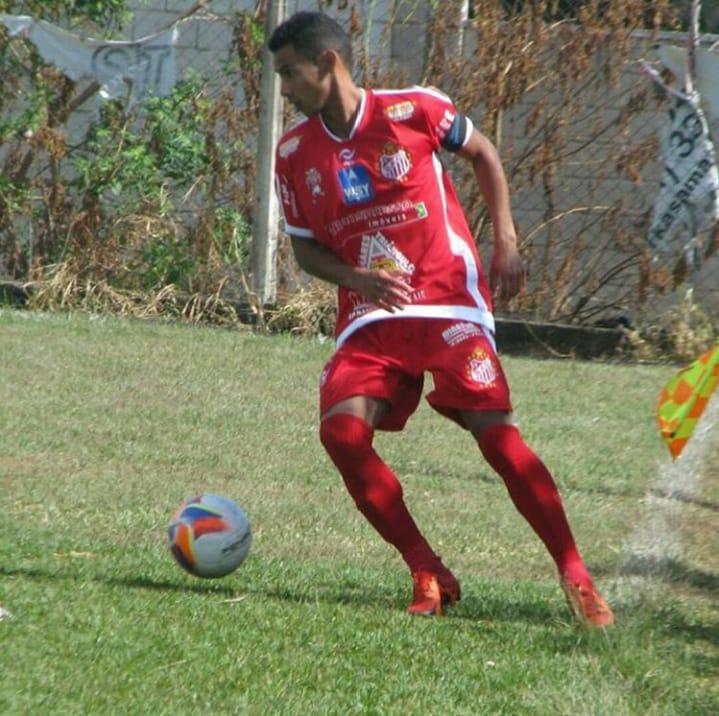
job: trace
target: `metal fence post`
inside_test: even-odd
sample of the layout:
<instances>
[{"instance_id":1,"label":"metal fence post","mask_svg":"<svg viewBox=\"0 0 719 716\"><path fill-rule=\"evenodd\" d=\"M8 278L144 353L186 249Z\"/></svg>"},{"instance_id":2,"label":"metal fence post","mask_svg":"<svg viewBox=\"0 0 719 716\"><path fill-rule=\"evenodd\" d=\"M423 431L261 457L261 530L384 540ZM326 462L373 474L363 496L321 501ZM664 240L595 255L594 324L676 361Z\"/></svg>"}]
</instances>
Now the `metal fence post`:
<instances>
[{"instance_id":1,"label":"metal fence post","mask_svg":"<svg viewBox=\"0 0 719 716\"><path fill-rule=\"evenodd\" d=\"M256 209L253 232L252 253L252 289L257 299L263 306L273 304L276 300L277 279L276 258L279 211L274 189L274 149L280 136L282 125L281 99L278 79L273 70L272 56L265 41L262 57L260 112L257 154L257 193L255 205ZM278 24L282 22L286 14L286 0L270 0L268 4L265 31L266 40Z\"/></svg>"}]
</instances>

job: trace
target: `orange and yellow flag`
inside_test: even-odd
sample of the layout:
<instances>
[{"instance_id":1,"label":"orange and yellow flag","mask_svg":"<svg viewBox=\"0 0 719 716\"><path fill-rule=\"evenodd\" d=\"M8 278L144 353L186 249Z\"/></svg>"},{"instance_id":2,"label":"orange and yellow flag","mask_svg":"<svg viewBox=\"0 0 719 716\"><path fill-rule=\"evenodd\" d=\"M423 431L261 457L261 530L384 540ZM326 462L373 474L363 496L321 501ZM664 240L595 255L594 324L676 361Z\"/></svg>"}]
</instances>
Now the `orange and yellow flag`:
<instances>
[{"instance_id":1,"label":"orange and yellow flag","mask_svg":"<svg viewBox=\"0 0 719 716\"><path fill-rule=\"evenodd\" d=\"M690 438L698 421L719 381L719 343L683 369L666 384L661 393L657 402L657 419L661 434L668 447L673 459L677 458Z\"/></svg>"}]
</instances>

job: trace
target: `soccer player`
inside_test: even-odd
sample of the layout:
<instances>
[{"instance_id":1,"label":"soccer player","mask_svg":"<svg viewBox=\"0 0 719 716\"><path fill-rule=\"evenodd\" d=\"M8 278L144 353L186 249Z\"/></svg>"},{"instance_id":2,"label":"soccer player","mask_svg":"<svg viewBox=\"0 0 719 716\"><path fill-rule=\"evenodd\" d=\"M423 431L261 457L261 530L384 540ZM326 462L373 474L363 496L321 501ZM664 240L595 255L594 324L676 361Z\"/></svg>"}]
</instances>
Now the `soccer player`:
<instances>
[{"instance_id":1,"label":"soccer player","mask_svg":"<svg viewBox=\"0 0 719 716\"><path fill-rule=\"evenodd\" d=\"M398 549L413 578L412 614L438 615L460 598L460 584L430 546L407 509L398 479L373 448L374 430L401 430L419 403L425 373L431 373L435 389L426 397L432 408L472 433L486 461L502 478L515 505L547 547L558 568L560 581L574 615L586 626L602 627L613 623L613 613L596 589L576 546L555 484L546 467L525 443L513 422L508 384L495 351L491 293L506 301L522 289L526 275L517 248L506 178L494 146L439 90L416 87L399 90L362 89L353 82L350 38L336 22L323 13L299 12L276 27L269 41L283 96L307 117L284 134L276 148L276 183L285 223L297 261L304 271L338 286L336 350L322 372L320 382L320 439L360 511L386 541ZM471 162L492 219L494 246L488 287L471 233L452 184L438 157L442 148Z\"/></svg>"}]
</instances>

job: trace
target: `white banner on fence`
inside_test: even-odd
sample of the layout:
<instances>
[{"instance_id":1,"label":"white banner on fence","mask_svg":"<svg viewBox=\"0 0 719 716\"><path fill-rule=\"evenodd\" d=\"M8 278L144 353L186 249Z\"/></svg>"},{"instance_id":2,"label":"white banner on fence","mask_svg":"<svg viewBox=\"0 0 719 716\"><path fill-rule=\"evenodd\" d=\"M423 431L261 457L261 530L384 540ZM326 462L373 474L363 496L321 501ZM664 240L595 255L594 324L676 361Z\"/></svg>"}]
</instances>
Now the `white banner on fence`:
<instances>
[{"instance_id":1,"label":"white banner on fence","mask_svg":"<svg viewBox=\"0 0 719 716\"><path fill-rule=\"evenodd\" d=\"M719 172L716 165L715 151L709 133L707 123L699 104L699 96L695 93L685 99L673 95L670 99L669 120L661 132L661 157L663 168L660 190L655 203L653 217L648 239L651 247L658 253L675 253L678 247L686 251L700 232L711 230L719 219Z\"/></svg>"},{"instance_id":2,"label":"white banner on fence","mask_svg":"<svg viewBox=\"0 0 719 716\"><path fill-rule=\"evenodd\" d=\"M695 51L695 75L692 79L694 84L694 88L699 92L705 108L711 122L719 121L719 51L713 51L705 48L697 47ZM679 83L683 83L688 71L689 56L686 48L674 45L661 45L657 50L658 57L667 68L671 70Z\"/></svg>"},{"instance_id":3,"label":"white banner on fence","mask_svg":"<svg viewBox=\"0 0 719 716\"><path fill-rule=\"evenodd\" d=\"M129 105L135 104L149 89L159 96L166 96L171 92L176 80L174 50L179 33L176 25L166 31L134 41L106 41L77 37L43 20L36 20L28 16L0 15L0 22L7 26L10 35L26 37L34 43L45 61L57 65L70 79L77 80L83 77L93 78L101 84L100 95L105 98L123 98L127 96L129 87Z\"/></svg>"}]
</instances>

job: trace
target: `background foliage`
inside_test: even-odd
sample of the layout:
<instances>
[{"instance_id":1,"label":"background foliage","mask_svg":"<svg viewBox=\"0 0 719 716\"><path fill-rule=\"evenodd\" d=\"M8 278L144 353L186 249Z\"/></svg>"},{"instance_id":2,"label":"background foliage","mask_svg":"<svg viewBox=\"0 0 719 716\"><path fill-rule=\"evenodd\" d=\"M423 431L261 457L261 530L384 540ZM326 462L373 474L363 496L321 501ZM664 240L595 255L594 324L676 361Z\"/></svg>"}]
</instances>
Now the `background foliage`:
<instances>
[{"instance_id":1,"label":"background foliage","mask_svg":"<svg viewBox=\"0 0 719 716\"><path fill-rule=\"evenodd\" d=\"M461 2L429 3L407 0L386 3L388 16L377 18L375 2L320 2L348 27L354 38L360 83L394 86L416 81L444 88L499 147L512 188L522 250L530 275L529 291L499 312L504 316L588 324L633 325L634 344L677 351L680 343L694 351L718 335L712 300L719 300L716 288L705 299L686 291L691 277L681 254L672 262L657 262L645 242L658 182L656 116L662 116L662 102L635 65L660 31L680 27L687 7L683 3L618 0L564 5L545 0L530 3L473 0L463 32L459 34ZM228 317L240 303L262 313L247 291L255 192L256 142L265 3L260 1L221 15L208 14L205 19L230 31L226 58L220 65L195 62L169 98L150 98L131 112L120 102L107 102L95 111L79 137L71 138L70 127L92 102L94 87L68 81L57 69L44 65L30 42L12 40L0 28L0 268L7 277L42 285L36 306L83 305L89 294L122 297L103 305L139 306L144 302L189 315L188 304L212 296ZM263 317L275 326L303 332L331 330L333 294L298 274L283 237L278 250L279 304ZM88 36L125 36L133 14L127 2L23 3L23 12L40 15ZM477 184L469 169L448 160L482 253L491 248L491 230ZM418 52L412 67L391 55L409 31ZM715 237L704 237L704 257L711 257L717 245ZM0 11L12 11L15 4L0 1ZM683 339L673 337L681 322Z\"/></svg>"}]
</instances>

